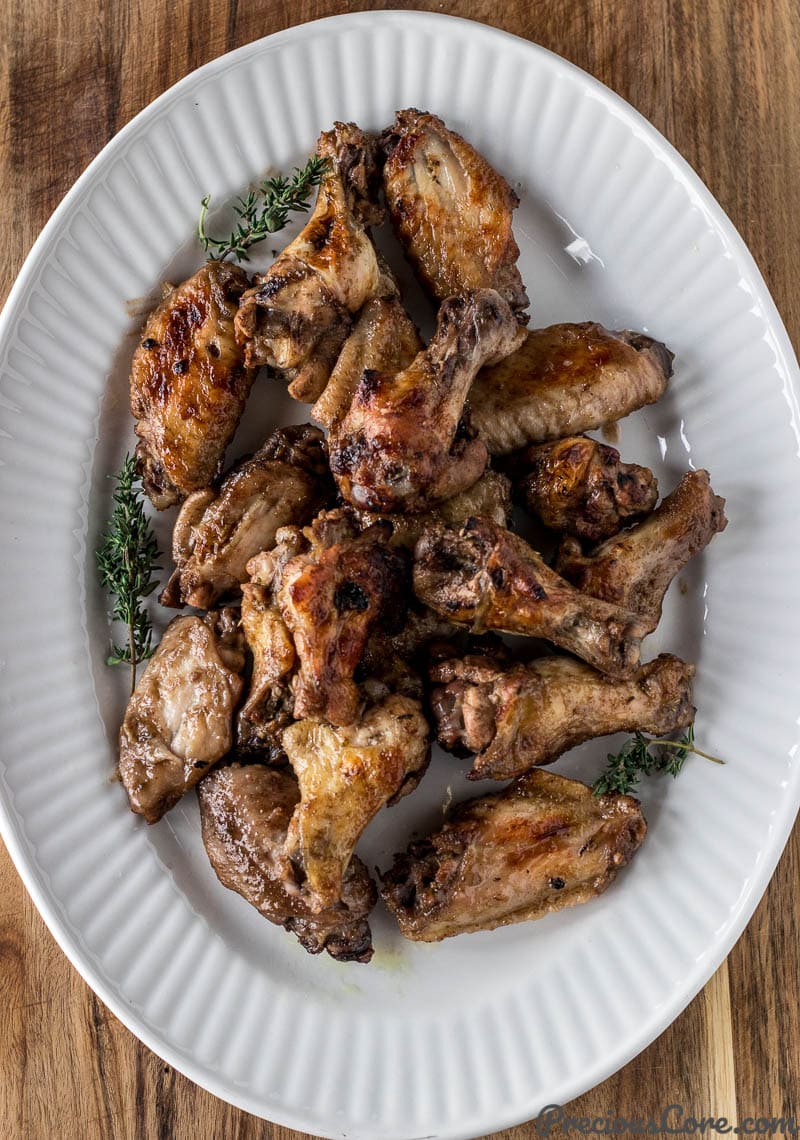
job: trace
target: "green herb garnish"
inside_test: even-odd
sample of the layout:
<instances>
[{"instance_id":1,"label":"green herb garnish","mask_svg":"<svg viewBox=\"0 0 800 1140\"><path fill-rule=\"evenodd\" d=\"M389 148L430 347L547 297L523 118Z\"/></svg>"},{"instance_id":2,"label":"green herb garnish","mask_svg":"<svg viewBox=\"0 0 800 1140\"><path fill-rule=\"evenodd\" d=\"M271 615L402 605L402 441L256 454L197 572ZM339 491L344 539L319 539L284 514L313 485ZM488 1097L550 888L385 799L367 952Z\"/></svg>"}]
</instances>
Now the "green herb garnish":
<instances>
[{"instance_id":1,"label":"green herb garnish","mask_svg":"<svg viewBox=\"0 0 800 1140\"><path fill-rule=\"evenodd\" d=\"M204 249L210 258L221 260L232 254L239 262L249 260L247 251L253 246L263 241L271 234L284 228L292 211L308 211L311 191L320 184L327 167L328 159L313 155L303 168L296 168L290 177L280 175L266 180L244 197L239 197L232 207L239 220L235 230L225 238L215 239L205 232L205 223L211 199L209 194L202 199L197 234Z\"/></svg>"},{"instance_id":2,"label":"green herb garnish","mask_svg":"<svg viewBox=\"0 0 800 1140\"><path fill-rule=\"evenodd\" d=\"M610 793L629 794L636 788L641 776L663 771L677 778L689 754L693 753L719 764L725 762L697 748L694 743L694 725L691 725L684 736L678 740L651 738L637 731L617 754L608 754L607 767L593 785L594 795Z\"/></svg>"},{"instance_id":3,"label":"green herb garnish","mask_svg":"<svg viewBox=\"0 0 800 1140\"><path fill-rule=\"evenodd\" d=\"M154 535L144 511L143 501L144 495L134 456L127 454L119 473L115 476L117 487L113 497L114 506L108 527L95 556L100 582L114 598L111 617L127 627L127 645L113 645L107 660L107 665L130 664L131 692L135 689L137 664L153 655L152 629L149 617L142 603L155 589L158 581L153 575L159 568L156 562L160 555Z\"/></svg>"}]
</instances>

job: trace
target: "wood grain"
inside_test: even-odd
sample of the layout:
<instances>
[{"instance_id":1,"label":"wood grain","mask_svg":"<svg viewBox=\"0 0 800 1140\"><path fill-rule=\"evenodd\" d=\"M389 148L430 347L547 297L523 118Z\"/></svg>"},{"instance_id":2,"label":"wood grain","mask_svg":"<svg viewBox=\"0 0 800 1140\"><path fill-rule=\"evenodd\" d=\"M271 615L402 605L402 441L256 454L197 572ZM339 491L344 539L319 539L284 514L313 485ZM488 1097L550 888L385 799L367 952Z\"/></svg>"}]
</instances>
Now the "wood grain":
<instances>
[{"instance_id":1,"label":"wood grain","mask_svg":"<svg viewBox=\"0 0 800 1140\"><path fill-rule=\"evenodd\" d=\"M647 116L689 160L737 225L766 279L796 345L800 331L800 282L794 225L800 210L800 11L795 0L508 0L395 5L466 15L530 38L572 60L608 84ZM324 15L381 7L319 0L176 0L7 0L0 8L0 190L5 207L0 232L0 299L5 296L36 234L72 182L114 133L153 98L192 69L231 48L285 27ZM50 1140L55 1137L246 1140L301 1140L301 1136L230 1108L179 1075L143 1047L99 1002L56 947L24 890L4 850L0 855L0 1136ZM689 1114L728 1117L800 1115L800 948L796 884L800 878L800 842L795 831L764 900L725 964L677 1021L639 1057L605 1083L566 1107L570 1116L658 1116L663 1106L680 1102ZM538 1134L532 1123L496 1135L504 1140L525 1140Z\"/></svg>"}]
</instances>

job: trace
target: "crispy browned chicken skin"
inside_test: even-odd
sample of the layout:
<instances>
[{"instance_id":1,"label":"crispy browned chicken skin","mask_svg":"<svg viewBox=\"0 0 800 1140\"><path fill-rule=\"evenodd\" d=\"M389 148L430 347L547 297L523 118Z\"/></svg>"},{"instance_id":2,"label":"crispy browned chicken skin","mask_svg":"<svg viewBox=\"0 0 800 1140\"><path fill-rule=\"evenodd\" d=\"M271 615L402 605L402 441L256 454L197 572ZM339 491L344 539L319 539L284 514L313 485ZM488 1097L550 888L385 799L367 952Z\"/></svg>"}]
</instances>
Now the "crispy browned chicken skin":
<instances>
[{"instance_id":1,"label":"crispy browned chicken skin","mask_svg":"<svg viewBox=\"0 0 800 1140\"><path fill-rule=\"evenodd\" d=\"M471 519L463 528L435 525L417 542L413 578L415 594L436 612L479 633L491 630L543 638L578 656L601 671L615 677L630 677L639 666L640 644L648 623L629 611L580 593L546 565L540 555L519 537L487 519Z\"/></svg>"},{"instance_id":2,"label":"crispy browned chicken skin","mask_svg":"<svg viewBox=\"0 0 800 1140\"><path fill-rule=\"evenodd\" d=\"M293 638L299 668L293 680L295 718L325 721L341 726L353 724L357 720L363 699L354 677L370 633L379 626L398 629L403 623L408 587L408 561L401 553L389 547L390 528L378 524L359 534L357 524L345 511L322 513L304 533L306 547L288 560L283 567L276 599L281 614Z\"/></svg>"},{"instance_id":3,"label":"crispy browned chicken skin","mask_svg":"<svg viewBox=\"0 0 800 1140\"><path fill-rule=\"evenodd\" d=\"M239 422L255 373L246 363L234 335L234 320L240 298L248 284L243 270L226 262L210 261L187 281L173 289L149 317L132 360L130 384L130 404L140 442L136 453L146 492L158 509L163 509L208 486L220 472L226 448Z\"/></svg>"},{"instance_id":4,"label":"crispy browned chicken skin","mask_svg":"<svg viewBox=\"0 0 800 1140\"><path fill-rule=\"evenodd\" d=\"M465 402L475 373L488 358L498 359L513 350L521 331L509 307L494 290L480 290L449 298L439 310L436 332L427 349L419 353L407 368L397 373L367 371L357 385L350 408L334 435L330 449L331 468L343 497L357 507L382 513L422 511L474 484L483 472L489 456L483 443L459 432Z\"/></svg>"},{"instance_id":5,"label":"crispy browned chicken skin","mask_svg":"<svg viewBox=\"0 0 800 1140\"><path fill-rule=\"evenodd\" d=\"M463 137L448 129L439 117L413 109L398 111L394 125L385 131L381 139L386 158L383 177L387 203L396 233L423 284L437 301L472 289L489 288L496 289L517 314L528 307L528 299L516 263L520 253L512 232L512 214L519 201L511 187Z\"/></svg>"},{"instance_id":6,"label":"crispy browned chicken skin","mask_svg":"<svg viewBox=\"0 0 800 1140\"><path fill-rule=\"evenodd\" d=\"M647 828L637 799L619 795L594 796L586 784L536 769L499 793L471 800L456 807L438 832L412 843L383 877L382 895L405 937L419 941L437 941L457 934L486 930L539 917L586 901L603 892L639 849Z\"/></svg>"},{"instance_id":7,"label":"crispy browned chicken skin","mask_svg":"<svg viewBox=\"0 0 800 1140\"><path fill-rule=\"evenodd\" d=\"M505 455L531 443L544 442L596 429L660 398L672 373L672 354L664 345L644 335L625 331L612 333L593 321L580 324L561 324L531 331L519 349L497 364L481 369L469 393L472 424L493 455Z\"/></svg>"},{"instance_id":8,"label":"crispy browned chicken skin","mask_svg":"<svg viewBox=\"0 0 800 1140\"><path fill-rule=\"evenodd\" d=\"M428 725L418 701L394 694L364 712L354 725L340 728L304 719L293 724L283 733L283 745L299 783L301 796L288 829L286 851L303 870L309 891L323 908L329 906L340 896L343 878L360 835L379 810L414 789L427 765L430 753Z\"/></svg>"},{"instance_id":9,"label":"crispy browned chicken skin","mask_svg":"<svg viewBox=\"0 0 800 1140\"><path fill-rule=\"evenodd\" d=\"M436 725L437 741L446 749L461 755L477 752L469 778L508 779L522 774L535 765L551 763L567 750L596 737L623 731L643 731L662 736L692 724L695 711L691 702L694 667L667 653L640 668L629 680L611 679L573 658L551 656L528 663L498 663L487 657L454 658L437 662L431 670L431 680L436 686L431 695L431 707Z\"/></svg>"},{"instance_id":10,"label":"crispy browned chicken skin","mask_svg":"<svg viewBox=\"0 0 800 1140\"><path fill-rule=\"evenodd\" d=\"M244 664L243 642L234 613L228 610L202 618L182 615L171 622L128 703L120 733L119 773L133 811L144 816L148 823L155 823L230 749L233 736L233 716L243 688L242 671Z\"/></svg>"},{"instance_id":11,"label":"crispy browned chicken skin","mask_svg":"<svg viewBox=\"0 0 800 1140\"><path fill-rule=\"evenodd\" d=\"M159 600L166 606L187 605L207 609L220 597L238 588L247 578L246 564L254 555L273 546L278 528L288 525L304 526L326 503L333 493L321 431L309 425L297 425L276 430L254 455L237 463L226 475L217 491L210 489L194 493L183 504L173 531L173 558L177 567Z\"/></svg>"},{"instance_id":12,"label":"crispy browned chicken skin","mask_svg":"<svg viewBox=\"0 0 800 1140\"><path fill-rule=\"evenodd\" d=\"M506 469L512 480L516 499L549 528L592 541L597 541L617 533L628 520L651 511L657 502L658 486L652 472L646 467L621 462L619 451L585 436L572 436L555 442L529 446L511 457Z\"/></svg>"},{"instance_id":13,"label":"crispy browned chicken skin","mask_svg":"<svg viewBox=\"0 0 800 1140\"><path fill-rule=\"evenodd\" d=\"M314 210L303 230L243 297L236 321L236 333L249 365L269 365L289 380L289 393L297 399L311 403L321 395L350 328L352 317L375 292L379 278L379 260L366 228L381 221L382 212L376 203L375 141L352 123L335 123L333 130L320 134L316 154L328 161Z\"/></svg>"},{"instance_id":14,"label":"crispy browned chicken skin","mask_svg":"<svg viewBox=\"0 0 800 1140\"><path fill-rule=\"evenodd\" d=\"M727 525L724 499L713 493L706 470L685 473L678 486L646 520L603 543L584 557L576 539L563 539L556 564L557 571L584 593L640 613L647 621L649 629L654 629L660 619L664 594L675 575Z\"/></svg>"},{"instance_id":15,"label":"crispy browned chicken skin","mask_svg":"<svg viewBox=\"0 0 800 1140\"><path fill-rule=\"evenodd\" d=\"M376 889L362 861L353 857L344 876L341 898L323 910L296 879L294 868L284 849L289 822L300 798L296 780L288 771L254 764L243 767L237 764L212 772L198 788L203 840L212 865L222 884L240 895L270 921L294 933L304 948L313 955L324 950L337 961L368 962L372 955L372 939L367 917L376 900Z\"/></svg>"}]
</instances>

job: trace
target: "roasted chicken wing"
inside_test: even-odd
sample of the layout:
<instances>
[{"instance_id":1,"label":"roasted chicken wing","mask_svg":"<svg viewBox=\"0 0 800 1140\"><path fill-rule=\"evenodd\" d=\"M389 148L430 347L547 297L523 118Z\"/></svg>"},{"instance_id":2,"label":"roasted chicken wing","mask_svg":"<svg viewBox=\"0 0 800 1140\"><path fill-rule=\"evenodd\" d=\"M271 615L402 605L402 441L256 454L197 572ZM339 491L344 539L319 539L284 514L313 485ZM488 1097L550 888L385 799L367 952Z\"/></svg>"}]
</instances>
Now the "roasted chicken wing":
<instances>
[{"instance_id":1,"label":"roasted chicken wing","mask_svg":"<svg viewBox=\"0 0 800 1140\"><path fill-rule=\"evenodd\" d=\"M516 262L520 253L512 232L512 212L520 201L509 185L465 139L447 128L437 116L410 109L397 112L395 124L384 132L381 142L385 154L384 187L390 214L397 235L423 284L437 302L472 289L489 288L496 289L517 314L528 308L528 300Z\"/></svg>"},{"instance_id":2,"label":"roasted chicken wing","mask_svg":"<svg viewBox=\"0 0 800 1140\"><path fill-rule=\"evenodd\" d=\"M233 737L233 716L243 688L241 673L244 665L243 641L234 611L207 614L206 618L178 616L168 626L161 641L130 698L120 732L119 773L133 811L144 816L148 823L155 823L229 751Z\"/></svg>"},{"instance_id":3,"label":"roasted chicken wing","mask_svg":"<svg viewBox=\"0 0 800 1140\"><path fill-rule=\"evenodd\" d=\"M631 610L641 615L648 622L648 629L654 629L660 620L663 598L670 583L692 557L703 549L715 535L726 527L725 500L714 494L706 470L685 473L678 486L646 520L603 543L587 555L582 554L580 544L574 539L563 539L556 564L557 571L584 593Z\"/></svg>"},{"instance_id":4,"label":"roasted chicken wing","mask_svg":"<svg viewBox=\"0 0 800 1140\"><path fill-rule=\"evenodd\" d=\"M242 269L227 262L210 261L186 282L172 290L149 317L133 357L130 381L130 405L140 439L136 453L146 492L159 511L183 500L187 495L207 487L220 472L225 451L242 414L255 373L246 363L234 335L234 319L248 280Z\"/></svg>"},{"instance_id":5,"label":"roasted chicken wing","mask_svg":"<svg viewBox=\"0 0 800 1140\"><path fill-rule=\"evenodd\" d=\"M469 394L472 423L493 455L504 455L533 443L558 439L599 428L659 399L672 373L673 354L662 344L644 335L630 332L611 332L593 322L578 324L561 324L531 331L520 348L505 359L480 371Z\"/></svg>"},{"instance_id":6,"label":"roasted chicken wing","mask_svg":"<svg viewBox=\"0 0 800 1140\"><path fill-rule=\"evenodd\" d=\"M299 721L284 731L283 744L299 783L301 799L294 812L286 837L286 853L302 868L308 889L321 907L328 908L341 894L343 880L356 842L371 819L388 803L392 803L415 787L427 765L430 752L428 725L418 701L394 694L365 712L356 724L341 728L308 720Z\"/></svg>"},{"instance_id":7,"label":"roasted chicken wing","mask_svg":"<svg viewBox=\"0 0 800 1140\"><path fill-rule=\"evenodd\" d=\"M573 658L552 656L525 663L499 663L486 656L437 661L430 672L435 687L430 697L438 741L444 748L457 754L477 753L469 778L508 779L522 774L533 766L551 763L567 750L593 738L622 731L643 731L662 736L692 724L695 711L691 702L694 667L666 653L642 667L628 680L611 679Z\"/></svg>"},{"instance_id":8,"label":"roasted chicken wing","mask_svg":"<svg viewBox=\"0 0 800 1140\"><path fill-rule=\"evenodd\" d=\"M457 934L486 930L542 916L586 901L603 892L639 849L647 829L638 800L622 795L595 796L586 784L536 769L501 792L465 802L454 809L438 832L412 843L383 877L382 895L405 937L419 941L437 941Z\"/></svg>"},{"instance_id":9,"label":"roasted chicken wing","mask_svg":"<svg viewBox=\"0 0 800 1140\"><path fill-rule=\"evenodd\" d=\"M254 286L244 294L236 320L236 335L243 347L248 366L269 365L289 381L289 393L300 401L313 402L322 393L351 326L351 318L376 291L380 272L378 258L366 227L381 221L382 211L376 204L375 141L353 123L335 123L333 129L319 136L316 155L327 160L327 169L320 186L316 205L304 229L284 250L265 274L256 277Z\"/></svg>"},{"instance_id":10,"label":"roasted chicken wing","mask_svg":"<svg viewBox=\"0 0 800 1140\"><path fill-rule=\"evenodd\" d=\"M235 764L211 773L198 788L203 840L212 865L222 884L240 895L270 921L295 934L303 947L313 955L324 950L337 961L368 962L372 955L372 939L367 917L375 903L377 892L364 864L353 857L343 878L341 897L323 910L296 879L294 869L284 849L288 825L300 799L297 781L287 770L271 768L258 764L243 766Z\"/></svg>"},{"instance_id":11,"label":"roasted chicken wing","mask_svg":"<svg viewBox=\"0 0 800 1140\"><path fill-rule=\"evenodd\" d=\"M485 445L460 431L465 401L476 372L489 358L498 359L514 349L521 331L507 303L493 290L479 290L446 300L439 310L436 332L427 349L417 355L407 368L397 373L366 371L359 382L349 410L330 444L331 468L344 498L358 508L384 513L423 511L473 485L485 469L489 457Z\"/></svg>"},{"instance_id":12,"label":"roasted chicken wing","mask_svg":"<svg viewBox=\"0 0 800 1140\"><path fill-rule=\"evenodd\" d=\"M246 562L262 550L272 548L278 528L288 525L304 526L325 504L333 493L321 431L308 425L299 425L276 430L254 456L239 462L224 478L218 490L197 491L184 502L173 531L173 557L177 567L160 598L163 605L180 606L186 604L205 610L219 598L237 588L247 579Z\"/></svg>"},{"instance_id":13,"label":"roasted chicken wing","mask_svg":"<svg viewBox=\"0 0 800 1140\"><path fill-rule=\"evenodd\" d=\"M367 300L352 331L344 344L325 388L311 409L311 417L323 426L333 438L350 407L356 388L366 370L394 373L404 370L424 347L414 324L406 312L401 301L397 284L390 272L383 265L376 295Z\"/></svg>"},{"instance_id":14,"label":"roasted chicken wing","mask_svg":"<svg viewBox=\"0 0 800 1140\"><path fill-rule=\"evenodd\" d=\"M293 680L295 718L325 721L338 726L352 725L357 719L363 699L354 677L370 633L379 626L390 630L402 627L409 584L408 559L388 545L389 528L379 524L359 534L357 524L345 511L323 513L305 532L306 548L284 563L277 598L278 608L293 638L299 668Z\"/></svg>"},{"instance_id":15,"label":"roasted chicken wing","mask_svg":"<svg viewBox=\"0 0 800 1140\"><path fill-rule=\"evenodd\" d=\"M253 658L252 676L247 697L237 717L236 730L236 751L239 756L257 755L271 763L284 763L286 759L282 743L282 731L293 721L294 697L291 685L297 662L294 641L275 601L285 563L305 545L299 530L281 531L283 539L274 552L262 552L246 564L250 579L242 587L241 625Z\"/></svg>"},{"instance_id":16,"label":"roasted chicken wing","mask_svg":"<svg viewBox=\"0 0 800 1140\"><path fill-rule=\"evenodd\" d=\"M438 613L479 633L491 630L543 638L576 655L603 672L616 677L631 677L639 665L641 640L649 624L634 613L578 592L546 565L540 555L516 535L486 519L471 519L463 528L435 525L420 539L415 550L414 591L421 600Z\"/></svg>"},{"instance_id":17,"label":"roasted chicken wing","mask_svg":"<svg viewBox=\"0 0 800 1140\"><path fill-rule=\"evenodd\" d=\"M628 520L653 510L658 497L657 481L649 469L635 464L621 463L618 450L584 436L575 436L554 442L529 446L511 457L506 469L512 480L515 498L549 528L595 542L617 533Z\"/></svg>"}]
</instances>

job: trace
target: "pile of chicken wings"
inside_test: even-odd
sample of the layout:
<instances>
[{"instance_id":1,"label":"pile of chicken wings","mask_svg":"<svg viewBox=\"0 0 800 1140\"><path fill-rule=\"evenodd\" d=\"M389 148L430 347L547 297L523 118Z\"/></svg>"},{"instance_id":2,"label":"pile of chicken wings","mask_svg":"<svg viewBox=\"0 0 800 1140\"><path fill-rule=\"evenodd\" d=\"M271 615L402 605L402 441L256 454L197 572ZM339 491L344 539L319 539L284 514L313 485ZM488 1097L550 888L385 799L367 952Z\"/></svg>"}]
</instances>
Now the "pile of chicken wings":
<instances>
[{"instance_id":1,"label":"pile of chicken wings","mask_svg":"<svg viewBox=\"0 0 800 1140\"><path fill-rule=\"evenodd\" d=\"M132 362L131 397L143 486L157 509L180 505L173 536L174 570L159 599L165 606L198 610L173 619L128 704L120 736L119 770L133 810L153 824L196 784L205 846L220 881L295 935L308 951L364 962L373 954L368 918L379 890L354 848L371 818L414 790L429 762L431 740L473 763L467 778L514 782L450 810L440 831L413 842L381 877L380 893L407 938L428 941L534 918L601 893L639 848L647 828L637 799L592 793L588 785L540 770L581 741L627 729L664 735L692 724L692 665L666 653L642 665L642 639L656 628L669 582L727 523L706 471L690 471L661 502L653 473L585 434L658 400L669 382L673 354L651 337L585 322L530 329L512 224L516 193L473 147L434 115L409 108L379 138L342 122L320 136L316 153L327 161L315 208L302 231L260 276L215 259L169 293L147 320ZM311 423L273 431L256 453L223 471L225 453L260 367L311 406ZM406 256L437 309L436 332L424 345L370 232L387 214ZM508 527L514 503L557 538L550 560ZM510 654L501 633L532 638L528 655Z\"/></svg>"}]
</instances>

